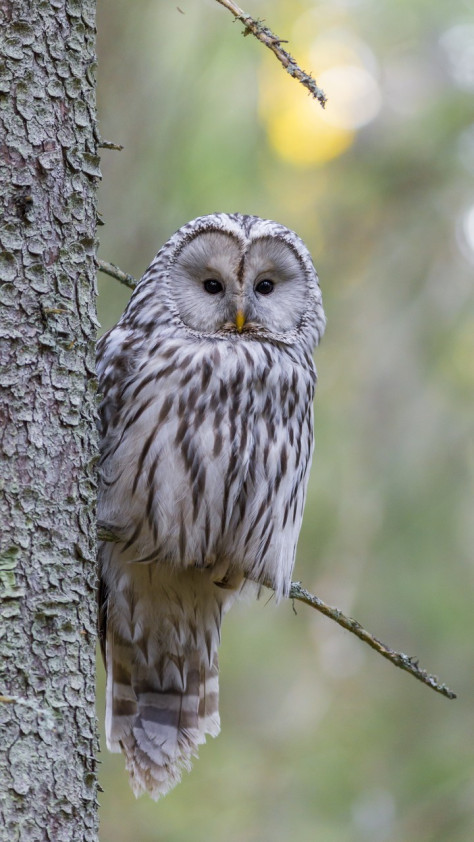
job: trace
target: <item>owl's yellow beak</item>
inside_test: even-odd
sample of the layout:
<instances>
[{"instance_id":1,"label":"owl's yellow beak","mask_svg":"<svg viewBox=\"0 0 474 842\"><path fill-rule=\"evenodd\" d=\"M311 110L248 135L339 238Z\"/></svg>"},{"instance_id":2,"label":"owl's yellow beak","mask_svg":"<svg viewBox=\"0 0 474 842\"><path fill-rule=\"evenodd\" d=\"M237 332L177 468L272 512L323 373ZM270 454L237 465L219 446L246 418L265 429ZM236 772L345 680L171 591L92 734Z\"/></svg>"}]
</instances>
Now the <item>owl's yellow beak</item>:
<instances>
[{"instance_id":1,"label":"owl's yellow beak","mask_svg":"<svg viewBox=\"0 0 474 842\"><path fill-rule=\"evenodd\" d=\"M242 310L239 309L236 314L235 323L239 334L242 330L246 320L245 316Z\"/></svg>"}]
</instances>

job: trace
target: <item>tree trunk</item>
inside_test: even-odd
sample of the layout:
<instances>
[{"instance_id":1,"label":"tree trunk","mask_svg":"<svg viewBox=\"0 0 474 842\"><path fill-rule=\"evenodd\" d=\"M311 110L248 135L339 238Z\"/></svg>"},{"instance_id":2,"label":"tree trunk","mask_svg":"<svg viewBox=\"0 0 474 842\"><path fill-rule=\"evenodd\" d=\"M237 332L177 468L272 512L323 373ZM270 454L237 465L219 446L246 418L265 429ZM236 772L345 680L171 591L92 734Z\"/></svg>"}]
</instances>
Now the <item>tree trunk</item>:
<instances>
[{"instance_id":1,"label":"tree trunk","mask_svg":"<svg viewBox=\"0 0 474 842\"><path fill-rule=\"evenodd\" d=\"M2 453L0 576L1 613L0 636L0 839L25 842L97 839L95 749L97 744L94 701L95 647L95 489L94 466L96 452L94 351L95 337L95 192L99 175L95 118L95 0L0 0L1 43L0 86L0 193L4 203L0 234L0 361L0 437Z\"/></svg>"}]
</instances>

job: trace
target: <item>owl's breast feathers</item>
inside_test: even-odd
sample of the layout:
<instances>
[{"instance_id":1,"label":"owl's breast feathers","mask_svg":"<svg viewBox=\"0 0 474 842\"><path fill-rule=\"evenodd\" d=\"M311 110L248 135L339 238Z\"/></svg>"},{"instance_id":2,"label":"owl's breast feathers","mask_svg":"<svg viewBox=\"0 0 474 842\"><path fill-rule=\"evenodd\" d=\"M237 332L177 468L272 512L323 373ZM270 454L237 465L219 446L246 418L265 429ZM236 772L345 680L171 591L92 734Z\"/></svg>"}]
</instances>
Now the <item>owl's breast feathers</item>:
<instances>
[{"instance_id":1,"label":"owl's breast feathers","mask_svg":"<svg viewBox=\"0 0 474 842\"><path fill-rule=\"evenodd\" d=\"M163 341L134 357L133 371L126 372L120 360L131 355L119 352L127 333L119 326L106 336L98 366L102 384L107 384L102 409L103 437L99 504L102 519L123 538L122 554L127 561L159 562L182 568L220 566L224 579L234 573L273 587L279 596L288 593L303 510L313 445L313 420L312 405L316 375L311 357L302 351L249 340Z\"/></svg>"}]
</instances>

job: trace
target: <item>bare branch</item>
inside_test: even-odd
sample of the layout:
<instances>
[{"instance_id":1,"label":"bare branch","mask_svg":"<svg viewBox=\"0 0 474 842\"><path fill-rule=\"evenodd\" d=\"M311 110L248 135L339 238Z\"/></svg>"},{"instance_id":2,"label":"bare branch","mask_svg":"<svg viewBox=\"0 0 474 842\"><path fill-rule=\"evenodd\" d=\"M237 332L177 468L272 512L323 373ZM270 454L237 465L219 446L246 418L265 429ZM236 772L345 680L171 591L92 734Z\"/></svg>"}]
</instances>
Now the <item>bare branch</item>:
<instances>
[{"instance_id":1,"label":"bare branch","mask_svg":"<svg viewBox=\"0 0 474 842\"><path fill-rule=\"evenodd\" d=\"M134 277L129 274L125 273L114 264L98 259L96 260L99 271L114 278L132 290L137 286L138 282Z\"/></svg>"},{"instance_id":2,"label":"bare branch","mask_svg":"<svg viewBox=\"0 0 474 842\"><path fill-rule=\"evenodd\" d=\"M108 529L106 525L99 523L97 531L97 537L99 541L102 541L114 543L118 543L121 539L114 533Z\"/></svg>"},{"instance_id":3,"label":"bare branch","mask_svg":"<svg viewBox=\"0 0 474 842\"><path fill-rule=\"evenodd\" d=\"M445 685L440 683L437 678L419 667L418 663L414 658L395 651L377 639L354 619L347 616L337 608L329 606L319 598L309 592L298 582L292 582L288 598L300 601L312 607L358 637L394 665L407 672L432 689L449 699L455 699L457 695ZM99 524L97 536L100 541L119 542L121 539L103 524Z\"/></svg>"},{"instance_id":4,"label":"bare branch","mask_svg":"<svg viewBox=\"0 0 474 842\"><path fill-rule=\"evenodd\" d=\"M123 145L114 142L103 140L102 141L98 143L98 147L101 148L112 150L121 151L124 149Z\"/></svg>"},{"instance_id":5,"label":"bare branch","mask_svg":"<svg viewBox=\"0 0 474 842\"><path fill-rule=\"evenodd\" d=\"M320 599L303 588L300 582L294 582L291 586L289 598L298 600L314 608L352 633L396 666L408 672L416 678L437 692L450 699L456 698L456 694L449 689L445 684L440 684L437 678L419 667L418 662L413 658L402 653L396 652L376 638L355 620L343 614L339 609L329 606Z\"/></svg>"},{"instance_id":6,"label":"bare branch","mask_svg":"<svg viewBox=\"0 0 474 842\"><path fill-rule=\"evenodd\" d=\"M244 35L252 34L273 52L278 60L290 75L295 78L310 91L311 95L320 102L324 109L327 99L325 93L311 76L301 69L293 57L280 46L284 42L260 21L253 18L245 12L232 0L216 0L232 13L236 19L242 22L245 26Z\"/></svg>"}]
</instances>

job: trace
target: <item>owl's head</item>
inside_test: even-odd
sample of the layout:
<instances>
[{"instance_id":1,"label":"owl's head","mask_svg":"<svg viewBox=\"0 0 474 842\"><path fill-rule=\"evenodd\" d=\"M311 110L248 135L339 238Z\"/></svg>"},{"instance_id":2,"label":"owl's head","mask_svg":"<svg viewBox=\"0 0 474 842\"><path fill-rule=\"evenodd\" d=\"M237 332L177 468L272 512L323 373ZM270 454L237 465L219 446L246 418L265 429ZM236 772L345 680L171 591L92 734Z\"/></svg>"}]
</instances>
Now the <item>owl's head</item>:
<instances>
[{"instance_id":1,"label":"owl's head","mask_svg":"<svg viewBox=\"0 0 474 842\"><path fill-rule=\"evenodd\" d=\"M237 340L268 340L292 344L302 339L310 346L317 344L324 330L325 321L317 275L307 248L296 234L278 223L250 216L216 213L196 219L179 229L158 254L138 287L160 282L160 299L164 298L176 321L198 336L233 337Z\"/></svg>"}]
</instances>

